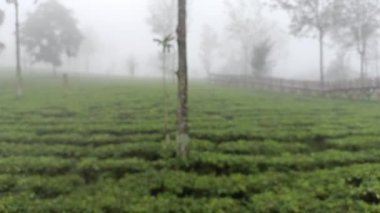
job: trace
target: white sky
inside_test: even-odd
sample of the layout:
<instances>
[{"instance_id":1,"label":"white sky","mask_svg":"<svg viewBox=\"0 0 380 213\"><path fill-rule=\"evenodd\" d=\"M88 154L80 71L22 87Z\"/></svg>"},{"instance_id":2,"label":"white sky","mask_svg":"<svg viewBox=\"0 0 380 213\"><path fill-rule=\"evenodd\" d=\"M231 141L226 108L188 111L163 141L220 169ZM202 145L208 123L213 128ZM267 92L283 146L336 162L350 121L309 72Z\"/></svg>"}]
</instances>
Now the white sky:
<instances>
[{"instance_id":1,"label":"white sky","mask_svg":"<svg viewBox=\"0 0 380 213\"><path fill-rule=\"evenodd\" d=\"M139 67L138 71L140 75L151 74L152 67L156 66L153 62L152 58L156 57L158 47L152 41L153 37L150 28L147 24L148 10L148 5L150 1L160 1L158 0L59 0L65 5L73 11L80 24L81 28L87 29L91 29L96 35L101 44L101 49L96 55L93 60L98 72L104 72L108 69L114 69L116 72L122 70L126 59L133 54L139 61ZM318 78L318 46L316 40L304 39L296 39L287 34L287 29L288 21L287 16L281 13L268 13L268 18L274 20L282 30L285 43L280 45L281 49L278 54L278 61L275 69L274 74L278 76L284 76L294 78ZM212 26L221 33L225 28L227 18L224 0L192 0L189 9L189 61L190 75L203 75L204 73L201 65L199 61L199 52L200 35L204 24L208 24ZM7 44L7 48L0 56L0 64L9 66L13 64L14 58L13 56L14 48L12 35L14 31L13 24L13 9L10 5L6 5L4 1L0 1L0 8L6 9L6 21L0 29L0 40ZM32 11L35 6L31 3L35 0L20 0L22 8L21 19L25 19L27 11Z\"/></svg>"}]
</instances>

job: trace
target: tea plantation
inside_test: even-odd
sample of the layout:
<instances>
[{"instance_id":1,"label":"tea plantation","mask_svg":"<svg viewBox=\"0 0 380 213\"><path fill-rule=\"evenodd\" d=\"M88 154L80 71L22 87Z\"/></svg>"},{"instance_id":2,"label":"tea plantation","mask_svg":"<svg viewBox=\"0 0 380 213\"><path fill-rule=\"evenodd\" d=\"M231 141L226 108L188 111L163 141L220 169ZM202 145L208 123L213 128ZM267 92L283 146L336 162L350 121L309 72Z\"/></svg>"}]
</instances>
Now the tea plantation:
<instances>
[{"instance_id":1,"label":"tea plantation","mask_svg":"<svg viewBox=\"0 0 380 213\"><path fill-rule=\"evenodd\" d=\"M233 213L258 212L380 212L380 102L357 102L266 93L249 90L228 88L202 83L192 83L190 93L191 156L186 163L178 161L171 146L163 143L163 102L160 82L151 81L103 80L78 78L70 81L70 90L64 90L59 79L41 76L42 80L37 78L27 79L25 95L20 98L15 97L11 81L1 81L0 91L0 212L10 213L37 212L68 212L72 213L123 212L229 212ZM174 139L176 105L174 85L171 92L171 125Z\"/></svg>"}]
</instances>

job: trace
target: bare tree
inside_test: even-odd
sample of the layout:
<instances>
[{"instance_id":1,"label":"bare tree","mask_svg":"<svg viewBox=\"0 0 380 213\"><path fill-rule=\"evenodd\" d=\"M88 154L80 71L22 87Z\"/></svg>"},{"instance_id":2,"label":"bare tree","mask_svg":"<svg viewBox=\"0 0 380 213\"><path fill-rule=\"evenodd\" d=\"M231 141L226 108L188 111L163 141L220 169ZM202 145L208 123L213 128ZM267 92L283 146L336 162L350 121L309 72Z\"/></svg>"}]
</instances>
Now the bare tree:
<instances>
[{"instance_id":1,"label":"bare tree","mask_svg":"<svg viewBox=\"0 0 380 213\"><path fill-rule=\"evenodd\" d=\"M225 2L228 9L229 21L227 29L231 38L239 43L241 49L242 67L244 74L248 74L250 70L250 62L253 44L254 45L255 38L260 36L260 32L264 24L264 20L262 16L262 12L263 6L260 0L226 0Z\"/></svg>"},{"instance_id":2,"label":"bare tree","mask_svg":"<svg viewBox=\"0 0 380 213\"><path fill-rule=\"evenodd\" d=\"M202 34L202 38L200 46L200 58L207 74L210 75L212 71L213 67L213 60L215 56L215 54L219 45L218 35L216 31L210 26L208 25L204 25Z\"/></svg>"},{"instance_id":3,"label":"bare tree","mask_svg":"<svg viewBox=\"0 0 380 213\"><path fill-rule=\"evenodd\" d=\"M137 62L135 57L131 55L128 60L127 63L128 71L131 77L134 77L136 73L137 66Z\"/></svg>"},{"instance_id":4,"label":"bare tree","mask_svg":"<svg viewBox=\"0 0 380 213\"><path fill-rule=\"evenodd\" d=\"M282 8L288 12L292 20L291 27L291 31L293 35L300 36L310 35L314 36L314 33L318 33L317 34L319 45L319 52L320 81L323 86L325 80L324 73L324 44L326 36L334 27L335 23L334 14L335 14L334 7L334 0L275 0L276 3Z\"/></svg>"},{"instance_id":5,"label":"bare tree","mask_svg":"<svg viewBox=\"0 0 380 213\"><path fill-rule=\"evenodd\" d=\"M177 118L178 122L177 145L177 154L181 159L186 160L188 156L189 152L189 144L190 140L189 136L188 115L188 84L187 69L188 69L187 58L187 0L178 0L178 23L177 32L178 54L178 84L178 111Z\"/></svg>"},{"instance_id":6,"label":"bare tree","mask_svg":"<svg viewBox=\"0 0 380 213\"><path fill-rule=\"evenodd\" d=\"M366 63L370 39L376 36L376 34L380 26L379 24L380 20L380 4L378 0L337 0L337 6L339 6L338 14L340 26L337 30L338 34L341 34L339 42L346 46L351 46L356 47L356 50L360 58L360 75L361 79L364 79L366 74L365 71L366 67Z\"/></svg>"}]
</instances>

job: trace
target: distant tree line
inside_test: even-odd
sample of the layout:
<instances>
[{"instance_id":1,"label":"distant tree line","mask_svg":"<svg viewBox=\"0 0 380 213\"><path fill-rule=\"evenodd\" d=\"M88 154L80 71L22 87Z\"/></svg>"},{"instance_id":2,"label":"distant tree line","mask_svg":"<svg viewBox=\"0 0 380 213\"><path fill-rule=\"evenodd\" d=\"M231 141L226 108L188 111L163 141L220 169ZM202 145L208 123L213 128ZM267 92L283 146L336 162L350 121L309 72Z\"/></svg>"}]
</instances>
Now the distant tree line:
<instances>
[{"instance_id":1,"label":"distant tree line","mask_svg":"<svg viewBox=\"0 0 380 213\"><path fill-rule=\"evenodd\" d=\"M359 62L360 78L364 79L368 74L368 60L376 61L376 69L380 76L380 67L377 62L380 56L378 52L378 35L380 23L380 0L273 0L269 1L259 0L225 0L228 13L228 22L226 26L226 38L219 38L216 30L206 24L201 35L200 54L200 59L206 73L210 74L216 70L215 59L218 53L226 57L227 67L228 72L237 71L245 75L252 74L258 77L268 76L276 63L275 51L278 51L279 42L277 42L279 35L276 31L276 24L263 15L266 8L284 11L289 15L291 23L289 27L291 35L316 39L318 43L319 55L319 71L320 81L323 86L327 79L332 80L348 78L351 70L348 62L350 50L356 53ZM325 60L326 46L335 47L336 51L336 56L327 67ZM228 51L224 50L226 46Z\"/></svg>"},{"instance_id":2,"label":"distant tree line","mask_svg":"<svg viewBox=\"0 0 380 213\"><path fill-rule=\"evenodd\" d=\"M380 2L377 0L274 0L277 4L281 8L287 11L291 18L291 27L293 35L302 36L308 35L313 37L315 34L319 41L320 61L320 80L322 84L325 82L324 63L324 51L325 41L328 36L341 48L349 49L354 48L359 56L360 64L360 78L364 79L366 75L366 60L368 56L368 51L371 40L376 39L380 21ZM344 56L341 54L336 62L334 66L339 65L339 60L343 60ZM340 61L341 66L345 65Z\"/></svg>"}]
</instances>

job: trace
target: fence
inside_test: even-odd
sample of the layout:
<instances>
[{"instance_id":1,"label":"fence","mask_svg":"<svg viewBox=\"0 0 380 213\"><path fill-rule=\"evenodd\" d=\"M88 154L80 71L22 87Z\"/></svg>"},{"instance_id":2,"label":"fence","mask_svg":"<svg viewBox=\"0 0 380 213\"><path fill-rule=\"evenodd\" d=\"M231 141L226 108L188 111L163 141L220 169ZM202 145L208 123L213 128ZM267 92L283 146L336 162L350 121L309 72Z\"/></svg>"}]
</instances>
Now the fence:
<instances>
[{"instance_id":1,"label":"fence","mask_svg":"<svg viewBox=\"0 0 380 213\"><path fill-rule=\"evenodd\" d=\"M331 81L323 83L315 81L293 80L286 79L265 77L266 78L259 78L252 76L244 75L213 74L209 76L211 81L215 83L226 85L238 86L245 87L251 87L263 89L279 91L296 92L310 93L333 94L341 93L345 94L352 93L372 93L376 91L380 90L380 78L368 79L351 80L339 81Z\"/></svg>"}]
</instances>

